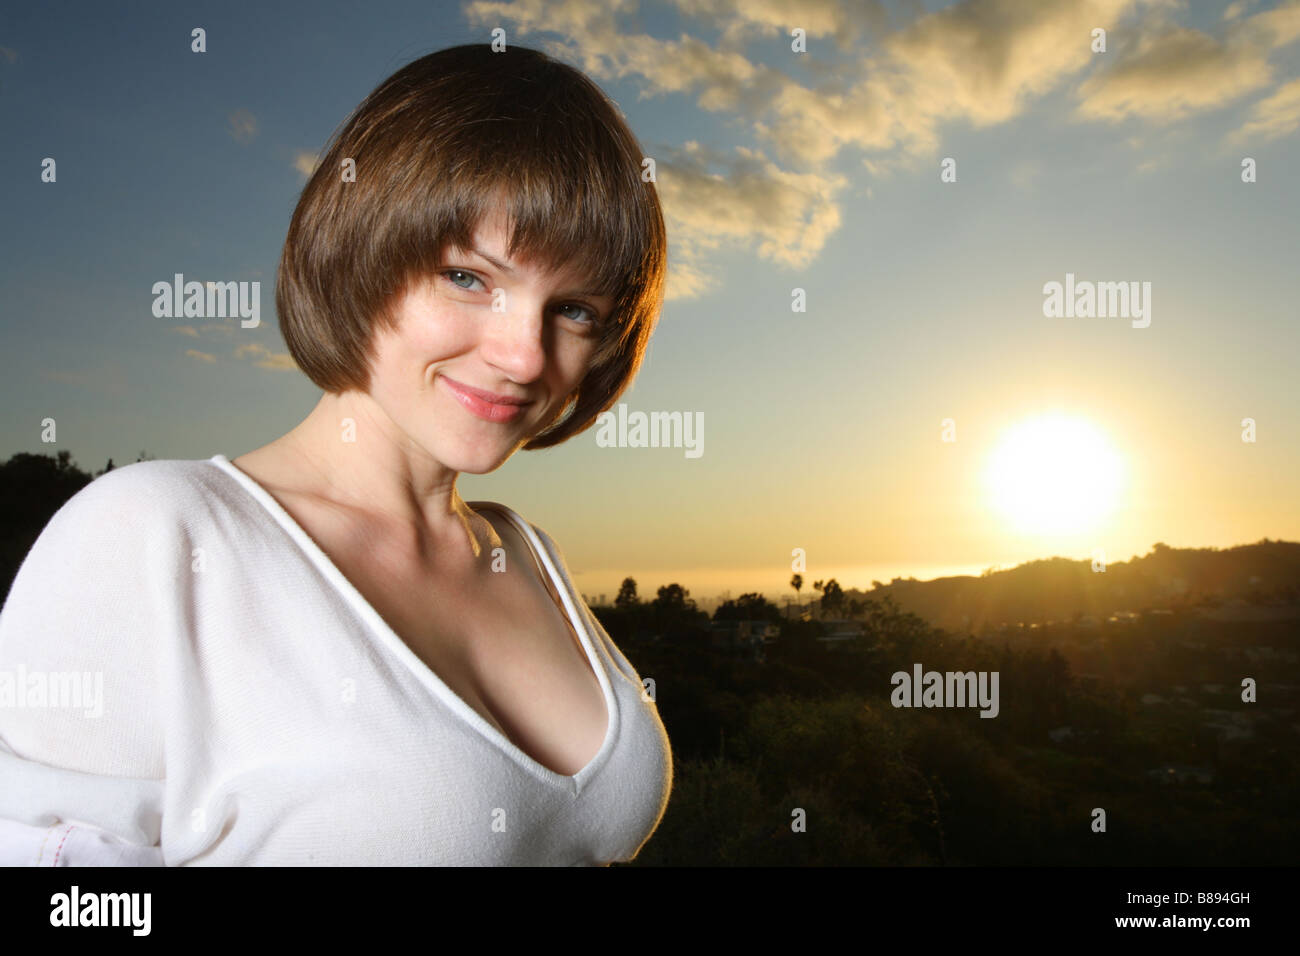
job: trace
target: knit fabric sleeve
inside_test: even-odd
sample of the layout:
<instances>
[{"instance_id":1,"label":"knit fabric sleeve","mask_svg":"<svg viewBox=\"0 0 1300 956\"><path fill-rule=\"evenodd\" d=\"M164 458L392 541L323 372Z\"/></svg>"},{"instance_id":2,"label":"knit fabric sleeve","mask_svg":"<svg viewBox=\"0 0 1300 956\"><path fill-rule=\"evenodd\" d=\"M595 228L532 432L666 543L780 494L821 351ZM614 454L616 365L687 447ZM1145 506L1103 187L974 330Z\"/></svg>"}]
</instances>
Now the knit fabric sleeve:
<instances>
[{"instance_id":1,"label":"knit fabric sleeve","mask_svg":"<svg viewBox=\"0 0 1300 956\"><path fill-rule=\"evenodd\" d=\"M157 655L161 640L182 640L189 560L176 506L183 497L164 461L129 465L92 480L51 518L20 567L0 615L0 863L8 865L162 865L161 814L163 796L166 693L157 684Z\"/></svg>"}]
</instances>

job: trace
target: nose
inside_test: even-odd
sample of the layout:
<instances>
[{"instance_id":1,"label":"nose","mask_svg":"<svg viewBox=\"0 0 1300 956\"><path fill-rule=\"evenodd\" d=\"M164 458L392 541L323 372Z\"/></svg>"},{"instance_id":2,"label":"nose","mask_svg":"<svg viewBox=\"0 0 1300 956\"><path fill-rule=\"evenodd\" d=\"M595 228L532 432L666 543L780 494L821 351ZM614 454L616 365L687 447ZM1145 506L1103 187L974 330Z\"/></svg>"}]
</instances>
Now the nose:
<instances>
[{"instance_id":1,"label":"nose","mask_svg":"<svg viewBox=\"0 0 1300 956\"><path fill-rule=\"evenodd\" d=\"M545 367L550 329L546 321L544 301L516 294L505 297L504 311L491 313L487 329L480 344L483 359L517 382L524 383L539 379Z\"/></svg>"}]
</instances>

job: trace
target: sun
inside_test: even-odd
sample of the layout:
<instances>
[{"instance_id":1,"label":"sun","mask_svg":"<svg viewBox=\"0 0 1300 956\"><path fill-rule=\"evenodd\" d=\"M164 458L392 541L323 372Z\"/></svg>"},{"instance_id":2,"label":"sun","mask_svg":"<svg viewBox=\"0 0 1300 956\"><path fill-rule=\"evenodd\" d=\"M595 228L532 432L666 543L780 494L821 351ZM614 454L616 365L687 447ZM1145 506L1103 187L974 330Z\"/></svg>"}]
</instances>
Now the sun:
<instances>
[{"instance_id":1,"label":"sun","mask_svg":"<svg viewBox=\"0 0 1300 956\"><path fill-rule=\"evenodd\" d=\"M990 457L985 479L994 508L1020 533L1038 535L1075 533L1094 529L1117 505L1124 474L1122 459L1103 432L1088 421L1055 412L1023 422L1005 431Z\"/></svg>"}]
</instances>

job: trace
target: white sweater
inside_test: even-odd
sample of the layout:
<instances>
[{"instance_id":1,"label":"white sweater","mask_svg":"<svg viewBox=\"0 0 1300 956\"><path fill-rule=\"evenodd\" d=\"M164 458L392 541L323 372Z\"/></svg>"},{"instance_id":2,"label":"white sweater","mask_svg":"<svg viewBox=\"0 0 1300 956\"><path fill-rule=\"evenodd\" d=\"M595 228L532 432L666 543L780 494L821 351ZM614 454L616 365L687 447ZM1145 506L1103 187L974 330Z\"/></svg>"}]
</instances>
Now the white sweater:
<instances>
[{"instance_id":1,"label":"white sweater","mask_svg":"<svg viewBox=\"0 0 1300 956\"><path fill-rule=\"evenodd\" d=\"M574 589L565 562L551 538L502 505L471 501L472 507L497 507L522 532L552 579L601 685L609 722L598 754L574 776L559 775L530 758L453 693L403 642L273 497L220 454L211 459L139 462L92 480L54 515L22 564L0 616L0 864L17 865L582 865L631 860L660 823L672 785L669 739L639 677Z\"/></svg>"}]
</instances>

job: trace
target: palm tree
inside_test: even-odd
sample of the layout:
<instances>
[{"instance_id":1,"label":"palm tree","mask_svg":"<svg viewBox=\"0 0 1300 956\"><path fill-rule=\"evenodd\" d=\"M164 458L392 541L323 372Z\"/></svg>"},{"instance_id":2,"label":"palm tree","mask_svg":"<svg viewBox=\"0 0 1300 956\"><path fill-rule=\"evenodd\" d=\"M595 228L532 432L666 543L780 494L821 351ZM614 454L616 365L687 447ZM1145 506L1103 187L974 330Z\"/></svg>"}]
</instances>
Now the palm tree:
<instances>
[{"instance_id":1,"label":"palm tree","mask_svg":"<svg viewBox=\"0 0 1300 956\"><path fill-rule=\"evenodd\" d=\"M790 583L790 586L796 591L797 599L798 600L799 593L803 584L803 577L797 573L792 576ZM802 604L799 602L800 611L802 617Z\"/></svg>"}]
</instances>

